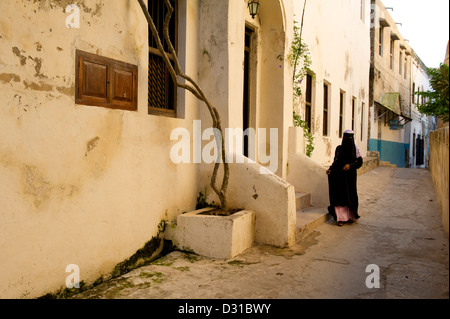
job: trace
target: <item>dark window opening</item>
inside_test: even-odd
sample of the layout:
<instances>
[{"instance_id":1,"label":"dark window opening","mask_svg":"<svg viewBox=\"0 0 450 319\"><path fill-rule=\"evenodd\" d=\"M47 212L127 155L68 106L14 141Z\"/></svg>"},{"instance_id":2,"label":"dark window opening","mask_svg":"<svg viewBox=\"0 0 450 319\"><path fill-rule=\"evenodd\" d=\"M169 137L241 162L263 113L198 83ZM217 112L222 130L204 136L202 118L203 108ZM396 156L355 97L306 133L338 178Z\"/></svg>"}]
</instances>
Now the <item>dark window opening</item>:
<instances>
[{"instance_id":1,"label":"dark window opening","mask_svg":"<svg viewBox=\"0 0 450 319\"><path fill-rule=\"evenodd\" d=\"M339 137L342 137L343 135L343 121L344 103L344 94L341 90L340 95L340 103L339 120Z\"/></svg>"},{"instance_id":2,"label":"dark window opening","mask_svg":"<svg viewBox=\"0 0 450 319\"><path fill-rule=\"evenodd\" d=\"M177 109L176 86L165 64L161 54L158 49L156 42L149 27L149 52L148 75L148 110L149 114L162 115L176 117L177 113ZM173 65L174 57L170 52L168 43L165 39L163 33L165 17L168 11L164 0L148 0L148 11L153 20L165 52ZM176 0L170 0L171 4L174 9L169 25L169 37L175 51L177 51L177 32L178 6Z\"/></svg>"},{"instance_id":3,"label":"dark window opening","mask_svg":"<svg viewBox=\"0 0 450 319\"><path fill-rule=\"evenodd\" d=\"M253 31L249 28L245 28L245 35L244 58L244 81L243 86L244 90L243 103L243 132L250 128L250 68L251 46ZM243 147L243 155L247 157L249 156L249 147L251 147L248 135L244 134Z\"/></svg>"},{"instance_id":4,"label":"dark window opening","mask_svg":"<svg viewBox=\"0 0 450 319\"><path fill-rule=\"evenodd\" d=\"M366 104L362 103L361 110L361 134L360 132L361 141L363 141L364 125L364 119L365 105Z\"/></svg>"},{"instance_id":5,"label":"dark window opening","mask_svg":"<svg viewBox=\"0 0 450 319\"><path fill-rule=\"evenodd\" d=\"M312 92L313 88L312 87L313 83L313 79L311 75L307 73L306 93L305 117L305 121L307 124L310 131L311 133L312 131L312 126L311 128L312 118Z\"/></svg>"},{"instance_id":6,"label":"dark window opening","mask_svg":"<svg viewBox=\"0 0 450 319\"><path fill-rule=\"evenodd\" d=\"M329 100L329 90L328 85L324 84L324 94L323 99L324 97L323 116L323 136L328 136L328 116L329 104L328 106Z\"/></svg>"},{"instance_id":7,"label":"dark window opening","mask_svg":"<svg viewBox=\"0 0 450 319\"><path fill-rule=\"evenodd\" d=\"M419 166L423 165L424 163L424 140L422 136L420 135L419 135L416 140L416 149L417 153L416 160L416 165Z\"/></svg>"},{"instance_id":8,"label":"dark window opening","mask_svg":"<svg viewBox=\"0 0 450 319\"><path fill-rule=\"evenodd\" d=\"M355 128L355 118L356 104L356 100L354 97L352 100L352 129L354 132Z\"/></svg>"}]
</instances>

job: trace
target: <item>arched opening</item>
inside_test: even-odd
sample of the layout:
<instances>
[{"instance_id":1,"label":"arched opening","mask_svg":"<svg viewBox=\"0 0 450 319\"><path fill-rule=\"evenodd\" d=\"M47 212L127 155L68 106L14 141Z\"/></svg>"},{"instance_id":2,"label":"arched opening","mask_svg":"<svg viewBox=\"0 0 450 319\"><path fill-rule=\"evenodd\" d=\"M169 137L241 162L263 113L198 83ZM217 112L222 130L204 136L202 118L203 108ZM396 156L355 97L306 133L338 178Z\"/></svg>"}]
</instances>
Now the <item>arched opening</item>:
<instances>
[{"instance_id":1,"label":"arched opening","mask_svg":"<svg viewBox=\"0 0 450 319\"><path fill-rule=\"evenodd\" d=\"M265 0L261 6L259 15L260 20L259 39L260 46L259 67L259 101L257 113L258 113L258 127L266 129L266 145L257 144L259 148L265 148L266 152L270 151L269 140L270 127L278 129L278 167L276 174L285 178L287 161L287 128L289 121L289 115L292 119L292 96L288 96L286 89L286 84L288 83L286 53L286 33L282 5L280 0Z\"/></svg>"}]
</instances>

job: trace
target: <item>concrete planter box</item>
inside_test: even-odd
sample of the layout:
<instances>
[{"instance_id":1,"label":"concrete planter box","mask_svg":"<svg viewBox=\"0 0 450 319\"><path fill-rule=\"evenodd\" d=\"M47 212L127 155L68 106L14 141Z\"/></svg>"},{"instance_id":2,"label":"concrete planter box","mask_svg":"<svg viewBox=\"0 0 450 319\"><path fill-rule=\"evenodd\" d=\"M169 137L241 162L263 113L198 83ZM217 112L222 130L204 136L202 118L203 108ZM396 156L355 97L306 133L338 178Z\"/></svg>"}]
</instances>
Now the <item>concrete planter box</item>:
<instances>
[{"instance_id":1,"label":"concrete planter box","mask_svg":"<svg viewBox=\"0 0 450 319\"><path fill-rule=\"evenodd\" d=\"M192 251L197 254L209 257L223 259L230 259L238 255L252 246L254 242L255 220L255 215L253 211L247 210L240 211L230 216L218 216L203 214L213 210L213 208L206 208L177 216L177 227L174 241L175 245L184 250Z\"/></svg>"}]
</instances>

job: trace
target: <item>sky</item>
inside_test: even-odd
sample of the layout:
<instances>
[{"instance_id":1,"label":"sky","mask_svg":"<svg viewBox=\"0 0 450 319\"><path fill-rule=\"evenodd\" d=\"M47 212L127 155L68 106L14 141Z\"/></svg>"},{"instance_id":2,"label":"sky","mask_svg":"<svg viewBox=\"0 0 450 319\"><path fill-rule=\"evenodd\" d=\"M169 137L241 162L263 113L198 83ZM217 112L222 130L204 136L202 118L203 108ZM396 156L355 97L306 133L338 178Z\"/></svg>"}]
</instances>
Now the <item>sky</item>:
<instances>
[{"instance_id":1,"label":"sky","mask_svg":"<svg viewBox=\"0 0 450 319\"><path fill-rule=\"evenodd\" d=\"M449 6L450 0L381 0L385 6L394 8L388 11L396 23L400 23L403 25L398 25L399 31L405 39L409 40L410 45L427 67L438 67L444 60L449 38Z\"/></svg>"}]
</instances>

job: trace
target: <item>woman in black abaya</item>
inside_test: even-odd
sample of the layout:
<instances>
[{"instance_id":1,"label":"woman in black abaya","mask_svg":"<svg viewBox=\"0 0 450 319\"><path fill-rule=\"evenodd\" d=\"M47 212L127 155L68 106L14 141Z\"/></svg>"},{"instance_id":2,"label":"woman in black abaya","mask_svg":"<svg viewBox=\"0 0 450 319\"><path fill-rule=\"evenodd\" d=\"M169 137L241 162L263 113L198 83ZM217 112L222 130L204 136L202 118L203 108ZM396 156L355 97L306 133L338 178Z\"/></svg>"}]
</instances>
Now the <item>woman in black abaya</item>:
<instances>
[{"instance_id":1,"label":"woman in black abaya","mask_svg":"<svg viewBox=\"0 0 450 319\"><path fill-rule=\"evenodd\" d=\"M348 129L344 134L341 145L336 147L334 162L327 171L329 186L329 195L330 205L327 210L337 223L338 227L347 222L353 222L360 218L358 211L357 176L357 170L363 165L363 160L355 143L354 138L354 132Z\"/></svg>"}]
</instances>

